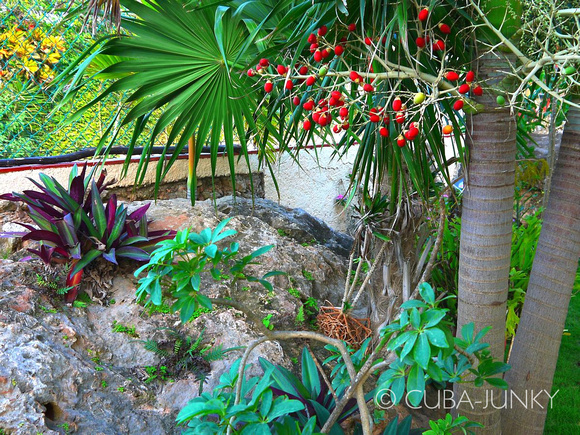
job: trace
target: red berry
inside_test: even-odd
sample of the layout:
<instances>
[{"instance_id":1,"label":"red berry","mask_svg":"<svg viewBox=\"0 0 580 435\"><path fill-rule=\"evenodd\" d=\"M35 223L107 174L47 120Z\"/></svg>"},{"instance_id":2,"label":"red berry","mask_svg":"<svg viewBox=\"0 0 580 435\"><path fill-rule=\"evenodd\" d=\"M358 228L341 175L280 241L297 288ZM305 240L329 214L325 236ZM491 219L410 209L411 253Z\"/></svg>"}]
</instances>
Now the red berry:
<instances>
[{"instance_id":1,"label":"red berry","mask_svg":"<svg viewBox=\"0 0 580 435\"><path fill-rule=\"evenodd\" d=\"M444 41L440 40L436 40L433 44L433 49L436 51L441 51L445 50L445 45Z\"/></svg>"},{"instance_id":2,"label":"red berry","mask_svg":"<svg viewBox=\"0 0 580 435\"><path fill-rule=\"evenodd\" d=\"M383 137L388 137L389 133L387 128L385 127L381 127L379 130L379 134Z\"/></svg>"},{"instance_id":3,"label":"red berry","mask_svg":"<svg viewBox=\"0 0 580 435\"><path fill-rule=\"evenodd\" d=\"M453 104L453 109L457 111L458 111L462 109L464 105L464 101L460 99L460 100L455 101L454 106Z\"/></svg>"},{"instance_id":4,"label":"red berry","mask_svg":"<svg viewBox=\"0 0 580 435\"><path fill-rule=\"evenodd\" d=\"M328 30L327 26L323 25L318 30L318 35L321 36L325 36L327 34L327 30Z\"/></svg>"},{"instance_id":5,"label":"red berry","mask_svg":"<svg viewBox=\"0 0 580 435\"><path fill-rule=\"evenodd\" d=\"M365 92L369 92L369 93L374 91L374 87L370 84L366 83L365 85L364 83L363 89Z\"/></svg>"},{"instance_id":6,"label":"red berry","mask_svg":"<svg viewBox=\"0 0 580 435\"><path fill-rule=\"evenodd\" d=\"M342 97L342 95L340 91L332 91L331 94L332 97L338 100Z\"/></svg>"},{"instance_id":7,"label":"red berry","mask_svg":"<svg viewBox=\"0 0 580 435\"><path fill-rule=\"evenodd\" d=\"M459 88L459 93L464 94L468 93L470 89L470 85L468 84L462 84Z\"/></svg>"},{"instance_id":8,"label":"red berry","mask_svg":"<svg viewBox=\"0 0 580 435\"><path fill-rule=\"evenodd\" d=\"M306 79L306 84L307 86L311 86L315 83L316 79L316 76L312 75Z\"/></svg>"},{"instance_id":9,"label":"red berry","mask_svg":"<svg viewBox=\"0 0 580 435\"><path fill-rule=\"evenodd\" d=\"M262 58L261 60L260 58L259 64L263 67L268 67L269 65L269 60L264 58Z\"/></svg>"},{"instance_id":10,"label":"red berry","mask_svg":"<svg viewBox=\"0 0 580 435\"><path fill-rule=\"evenodd\" d=\"M322 52L320 50L316 50L314 53L314 59L316 62L320 62L323 58Z\"/></svg>"},{"instance_id":11,"label":"red berry","mask_svg":"<svg viewBox=\"0 0 580 435\"><path fill-rule=\"evenodd\" d=\"M320 119L321 112L319 111L315 111L317 112L314 112L312 117L314 122L319 123Z\"/></svg>"},{"instance_id":12,"label":"red berry","mask_svg":"<svg viewBox=\"0 0 580 435\"><path fill-rule=\"evenodd\" d=\"M352 23L348 25L348 29L350 32L354 32L356 29L356 24L354 23Z\"/></svg>"},{"instance_id":13,"label":"red berry","mask_svg":"<svg viewBox=\"0 0 580 435\"><path fill-rule=\"evenodd\" d=\"M265 84L264 87L264 89L266 93L270 93L273 89L273 84L272 82L268 80Z\"/></svg>"},{"instance_id":14,"label":"red berry","mask_svg":"<svg viewBox=\"0 0 580 435\"><path fill-rule=\"evenodd\" d=\"M350 74L350 79L356 83L360 83L362 80L362 78L357 72L353 71Z\"/></svg>"},{"instance_id":15,"label":"red berry","mask_svg":"<svg viewBox=\"0 0 580 435\"><path fill-rule=\"evenodd\" d=\"M317 43L317 36L315 34L311 33L307 39L308 43L312 44Z\"/></svg>"},{"instance_id":16,"label":"red berry","mask_svg":"<svg viewBox=\"0 0 580 435\"><path fill-rule=\"evenodd\" d=\"M373 114L374 115L370 115L370 121L374 123L376 123L380 122L380 116Z\"/></svg>"},{"instance_id":17,"label":"red berry","mask_svg":"<svg viewBox=\"0 0 580 435\"><path fill-rule=\"evenodd\" d=\"M316 43L312 43L314 44L311 44L310 48L310 52L313 53L318 49L318 44Z\"/></svg>"},{"instance_id":18,"label":"red berry","mask_svg":"<svg viewBox=\"0 0 580 435\"><path fill-rule=\"evenodd\" d=\"M390 119L388 115L387 115L383 117L383 121L386 125L387 124L390 122Z\"/></svg>"},{"instance_id":19,"label":"red berry","mask_svg":"<svg viewBox=\"0 0 580 435\"><path fill-rule=\"evenodd\" d=\"M475 96L481 96L483 95L483 91L482 87L478 85L479 86L474 87L472 91Z\"/></svg>"},{"instance_id":20,"label":"red berry","mask_svg":"<svg viewBox=\"0 0 580 435\"><path fill-rule=\"evenodd\" d=\"M310 100L303 104L303 109L309 111L313 110L314 106L314 101Z\"/></svg>"},{"instance_id":21,"label":"red berry","mask_svg":"<svg viewBox=\"0 0 580 435\"><path fill-rule=\"evenodd\" d=\"M474 81L475 77L475 73L472 71L468 71L466 75L465 81L468 83L470 83Z\"/></svg>"},{"instance_id":22,"label":"red berry","mask_svg":"<svg viewBox=\"0 0 580 435\"><path fill-rule=\"evenodd\" d=\"M328 102L329 106L335 106L337 105L339 100L335 99L337 98L331 97Z\"/></svg>"},{"instance_id":23,"label":"red berry","mask_svg":"<svg viewBox=\"0 0 580 435\"><path fill-rule=\"evenodd\" d=\"M455 72L453 71L449 71L446 75L446 79L450 81L455 81L459 79L459 75Z\"/></svg>"},{"instance_id":24,"label":"red berry","mask_svg":"<svg viewBox=\"0 0 580 435\"><path fill-rule=\"evenodd\" d=\"M342 129L345 130L349 129L350 125L348 122L346 122L342 124Z\"/></svg>"},{"instance_id":25,"label":"red berry","mask_svg":"<svg viewBox=\"0 0 580 435\"><path fill-rule=\"evenodd\" d=\"M336 56L339 56L343 54L344 52L344 47L340 45L337 45L334 50Z\"/></svg>"},{"instance_id":26,"label":"red berry","mask_svg":"<svg viewBox=\"0 0 580 435\"><path fill-rule=\"evenodd\" d=\"M306 66L301 66L299 69L299 74L302 75L306 75L308 72L308 67Z\"/></svg>"},{"instance_id":27,"label":"red berry","mask_svg":"<svg viewBox=\"0 0 580 435\"><path fill-rule=\"evenodd\" d=\"M438 27L439 27L440 31L444 34L450 34L451 32L451 30L450 26L444 23L440 23Z\"/></svg>"},{"instance_id":28,"label":"red berry","mask_svg":"<svg viewBox=\"0 0 580 435\"><path fill-rule=\"evenodd\" d=\"M327 58L333 52L332 49L328 48L323 50L322 51L321 53L323 58Z\"/></svg>"},{"instance_id":29,"label":"red berry","mask_svg":"<svg viewBox=\"0 0 580 435\"><path fill-rule=\"evenodd\" d=\"M300 98L297 96L296 95L293 99L293 103L296 107L297 106L300 104Z\"/></svg>"},{"instance_id":30,"label":"red berry","mask_svg":"<svg viewBox=\"0 0 580 435\"><path fill-rule=\"evenodd\" d=\"M415 127L411 127L405 134L405 137L409 140L413 140L419 135L420 131Z\"/></svg>"},{"instance_id":31,"label":"red berry","mask_svg":"<svg viewBox=\"0 0 580 435\"><path fill-rule=\"evenodd\" d=\"M278 65L277 68L277 72L281 75L283 75L287 73L287 68L283 65Z\"/></svg>"},{"instance_id":32,"label":"red berry","mask_svg":"<svg viewBox=\"0 0 580 435\"><path fill-rule=\"evenodd\" d=\"M419 37L417 38L416 39L416 43L417 47L422 48L424 48L426 44L425 38Z\"/></svg>"},{"instance_id":33,"label":"red berry","mask_svg":"<svg viewBox=\"0 0 580 435\"><path fill-rule=\"evenodd\" d=\"M402 106L402 102L400 98L398 97L396 97L393 102L392 104L393 110L397 112L401 110Z\"/></svg>"},{"instance_id":34,"label":"red berry","mask_svg":"<svg viewBox=\"0 0 580 435\"><path fill-rule=\"evenodd\" d=\"M344 120L345 119L347 119L349 115L348 108L344 107L342 107L339 112L340 117Z\"/></svg>"},{"instance_id":35,"label":"red berry","mask_svg":"<svg viewBox=\"0 0 580 435\"><path fill-rule=\"evenodd\" d=\"M399 135L396 142L399 147L403 147L405 144L405 138L401 135Z\"/></svg>"},{"instance_id":36,"label":"red berry","mask_svg":"<svg viewBox=\"0 0 580 435\"><path fill-rule=\"evenodd\" d=\"M307 119L306 119L303 124L303 129L306 130L310 130L311 128L311 121Z\"/></svg>"},{"instance_id":37,"label":"red berry","mask_svg":"<svg viewBox=\"0 0 580 435\"><path fill-rule=\"evenodd\" d=\"M325 99L321 99L320 101L319 99L318 105L323 108L327 106L328 105L328 101Z\"/></svg>"},{"instance_id":38,"label":"red berry","mask_svg":"<svg viewBox=\"0 0 580 435\"><path fill-rule=\"evenodd\" d=\"M251 68L249 70L248 68L247 74L249 77L253 77L255 75L255 71Z\"/></svg>"},{"instance_id":39,"label":"red berry","mask_svg":"<svg viewBox=\"0 0 580 435\"><path fill-rule=\"evenodd\" d=\"M419 20L423 22L427 20L429 13L429 12L428 8L425 8L421 10L418 15Z\"/></svg>"},{"instance_id":40,"label":"red berry","mask_svg":"<svg viewBox=\"0 0 580 435\"><path fill-rule=\"evenodd\" d=\"M397 114L396 112L395 121L399 124L403 124L405 120L405 114L402 112L398 112Z\"/></svg>"},{"instance_id":41,"label":"red berry","mask_svg":"<svg viewBox=\"0 0 580 435\"><path fill-rule=\"evenodd\" d=\"M286 80L285 85L285 89L290 90L292 90L294 86L293 82L291 81L293 80Z\"/></svg>"},{"instance_id":42,"label":"red berry","mask_svg":"<svg viewBox=\"0 0 580 435\"><path fill-rule=\"evenodd\" d=\"M332 120L332 118L330 114L328 113L322 113L320 115L318 123L322 126L325 126L329 124Z\"/></svg>"},{"instance_id":43,"label":"red berry","mask_svg":"<svg viewBox=\"0 0 580 435\"><path fill-rule=\"evenodd\" d=\"M365 44L370 46L372 43L372 41L370 37L366 37L364 41Z\"/></svg>"}]
</instances>

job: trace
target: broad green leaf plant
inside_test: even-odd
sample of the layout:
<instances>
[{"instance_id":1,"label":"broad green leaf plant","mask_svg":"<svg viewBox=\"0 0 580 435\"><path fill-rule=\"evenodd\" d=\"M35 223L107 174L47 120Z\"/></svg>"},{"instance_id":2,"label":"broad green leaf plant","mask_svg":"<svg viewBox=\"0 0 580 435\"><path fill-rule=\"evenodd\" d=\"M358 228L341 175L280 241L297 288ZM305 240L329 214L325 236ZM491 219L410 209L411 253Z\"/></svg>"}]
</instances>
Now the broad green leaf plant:
<instances>
[{"instance_id":1,"label":"broad green leaf plant","mask_svg":"<svg viewBox=\"0 0 580 435\"><path fill-rule=\"evenodd\" d=\"M449 322L444 319L448 310L440 308L433 289L426 283L421 286L421 299L405 302L400 320L383 329L380 343L371 351L369 338L357 352L346 348L344 344L312 332L275 332L270 339L309 338L329 343L325 348L332 354L322 363L332 368L328 379L307 349L302 352L302 373L300 379L283 367L274 365L264 359L259 360L265 374L260 378L246 376L246 361L251 351L266 339L260 339L250 344L241 360L236 361L232 368L220 378L220 383L214 390L190 401L177 417L178 424L187 424L186 434L217 433L238 433L243 434L266 433L329 433L339 435L345 433L338 423L360 408L361 416L368 415L366 402L374 396L376 408L398 405L404 398L411 406L420 406L423 400L427 381L443 387L448 383L473 382L479 387L485 382L503 389L507 388L507 383L496 376L509 369L509 365L491 359L486 351L488 344L481 342L488 330L475 334L472 323L462 329L460 337L453 337ZM471 433L470 429L482 426L461 416L455 419L449 417L430 423L430 434ZM354 398L356 392L370 375L380 373L375 386L362 400ZM410 425L398 426L401 432L397 431L392 423L385 430L386 434L409 434ZM370 419L362 417L362 433L370 433ZM472 375L474 380L467 381L467 377ZM389 351L385 357L382 349Z\"/></svg>"},{"instance_id":2,"label":"broad green leaf plant","mask_svg":"<svg viewBox=\"0 0 580 435\"><path fill-rule=\"evenodd\" d=\"M137 298L157 306L163 305L164 289L174 301L172 311L179 311L182 322L188 322L200 307L212 310L212 300L200 292L203 276L209 274L215 280L222 280L226 274L235 281L241 279L262 284L267 290L272 291L272 285L267 278L284 273L277 271L271 271L259 278L248 275L245 271L245 267L256 263L257 258L272 249L274 245L264 246L241 258L237 258L239 254L239 243L233 242L222 250L219 246L219 242L238 233L232 229L225 229L231 217L219 223L214 230L207 228L198 233L192 232L187 229L179 231L173 239L160 242L152 253L150 261L135 272L135 276L139 277L143 272L147 275L140 278L137 293Z\"/></svg>"}]
</instances>

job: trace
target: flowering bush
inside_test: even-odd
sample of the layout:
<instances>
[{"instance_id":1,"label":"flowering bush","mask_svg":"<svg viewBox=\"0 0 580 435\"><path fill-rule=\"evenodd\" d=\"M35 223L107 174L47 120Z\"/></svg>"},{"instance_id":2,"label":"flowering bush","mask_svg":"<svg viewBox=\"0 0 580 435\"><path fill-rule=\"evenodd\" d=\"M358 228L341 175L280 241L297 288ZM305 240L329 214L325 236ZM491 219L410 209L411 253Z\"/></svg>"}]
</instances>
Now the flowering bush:
<instances>
[{"instance_id":1,"label":"flowering bush","mask_svg":"<svg viewBox=\"0 0 580 435\"><path fill-rule=\"evenodd\" d=\"M47 83L53 80L55 76L54 68L59 63L66 48L65 40L60 35L49 35L34 23L15 25L0 32L0 88L15 75L22 75L39 85Z\"/></svg>"}]
</instances>

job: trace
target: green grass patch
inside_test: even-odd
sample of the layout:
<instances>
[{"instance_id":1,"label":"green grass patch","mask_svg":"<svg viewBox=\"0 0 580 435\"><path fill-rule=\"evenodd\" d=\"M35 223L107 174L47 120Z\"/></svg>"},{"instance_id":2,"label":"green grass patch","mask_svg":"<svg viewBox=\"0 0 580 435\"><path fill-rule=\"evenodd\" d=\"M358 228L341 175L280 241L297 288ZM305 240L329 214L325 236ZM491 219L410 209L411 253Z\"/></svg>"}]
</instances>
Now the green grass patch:
<instances>
[{"instance_id":1,"label":"green grass patch","mask_svg":"<svg viewBox=\"0 0 580 435\"><path fill-rule=\"evenodd\" d=\"M580 292L571 297L564 334L562 340L551 395L558 391L554 399L554 407L548 410L544 433L546 435L571 435L580 433Z\"/></svg>"}]
</instances>

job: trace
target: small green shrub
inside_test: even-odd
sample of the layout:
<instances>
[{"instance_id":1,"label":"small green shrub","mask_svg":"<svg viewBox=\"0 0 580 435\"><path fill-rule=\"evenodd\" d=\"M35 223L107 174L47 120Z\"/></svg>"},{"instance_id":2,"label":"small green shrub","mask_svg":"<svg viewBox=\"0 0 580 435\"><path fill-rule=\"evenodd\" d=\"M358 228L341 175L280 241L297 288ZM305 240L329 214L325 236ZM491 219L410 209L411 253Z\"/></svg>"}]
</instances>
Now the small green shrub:
<instances>
[{"instance_id":1,"label":"small green shrub","mask_svg":"<svg viewBox=\"0 0 580 435\"><path fill-rule=\"evenodd\" d=\"M199 233L194 233L187 229L178 232L174 239L161 241L151 255L150 261L135 272L136 277L147 271L147 276L140 278L137 293L138 300L158 306L163 304L163 288L167 289L174 302L170 309L174 312L179 311L182 322L186 322L192 319L197 310L201 308L212 310L212 301L200 292L201 288L202 276L209 273L214 280L219 281L226 275L232 277L232 286L238 280L261 283L268 291L274 290L266 278L284 273L272 271L259 278L245 274L245 267L254 263L257 258L272 249L273 245L263 247L238 260L239 244L235 242L221 250L216 243L236 234L236 230L224 230L230 219L225 219L213 231L208 227Z\"/></svg>"}]
</instances>

